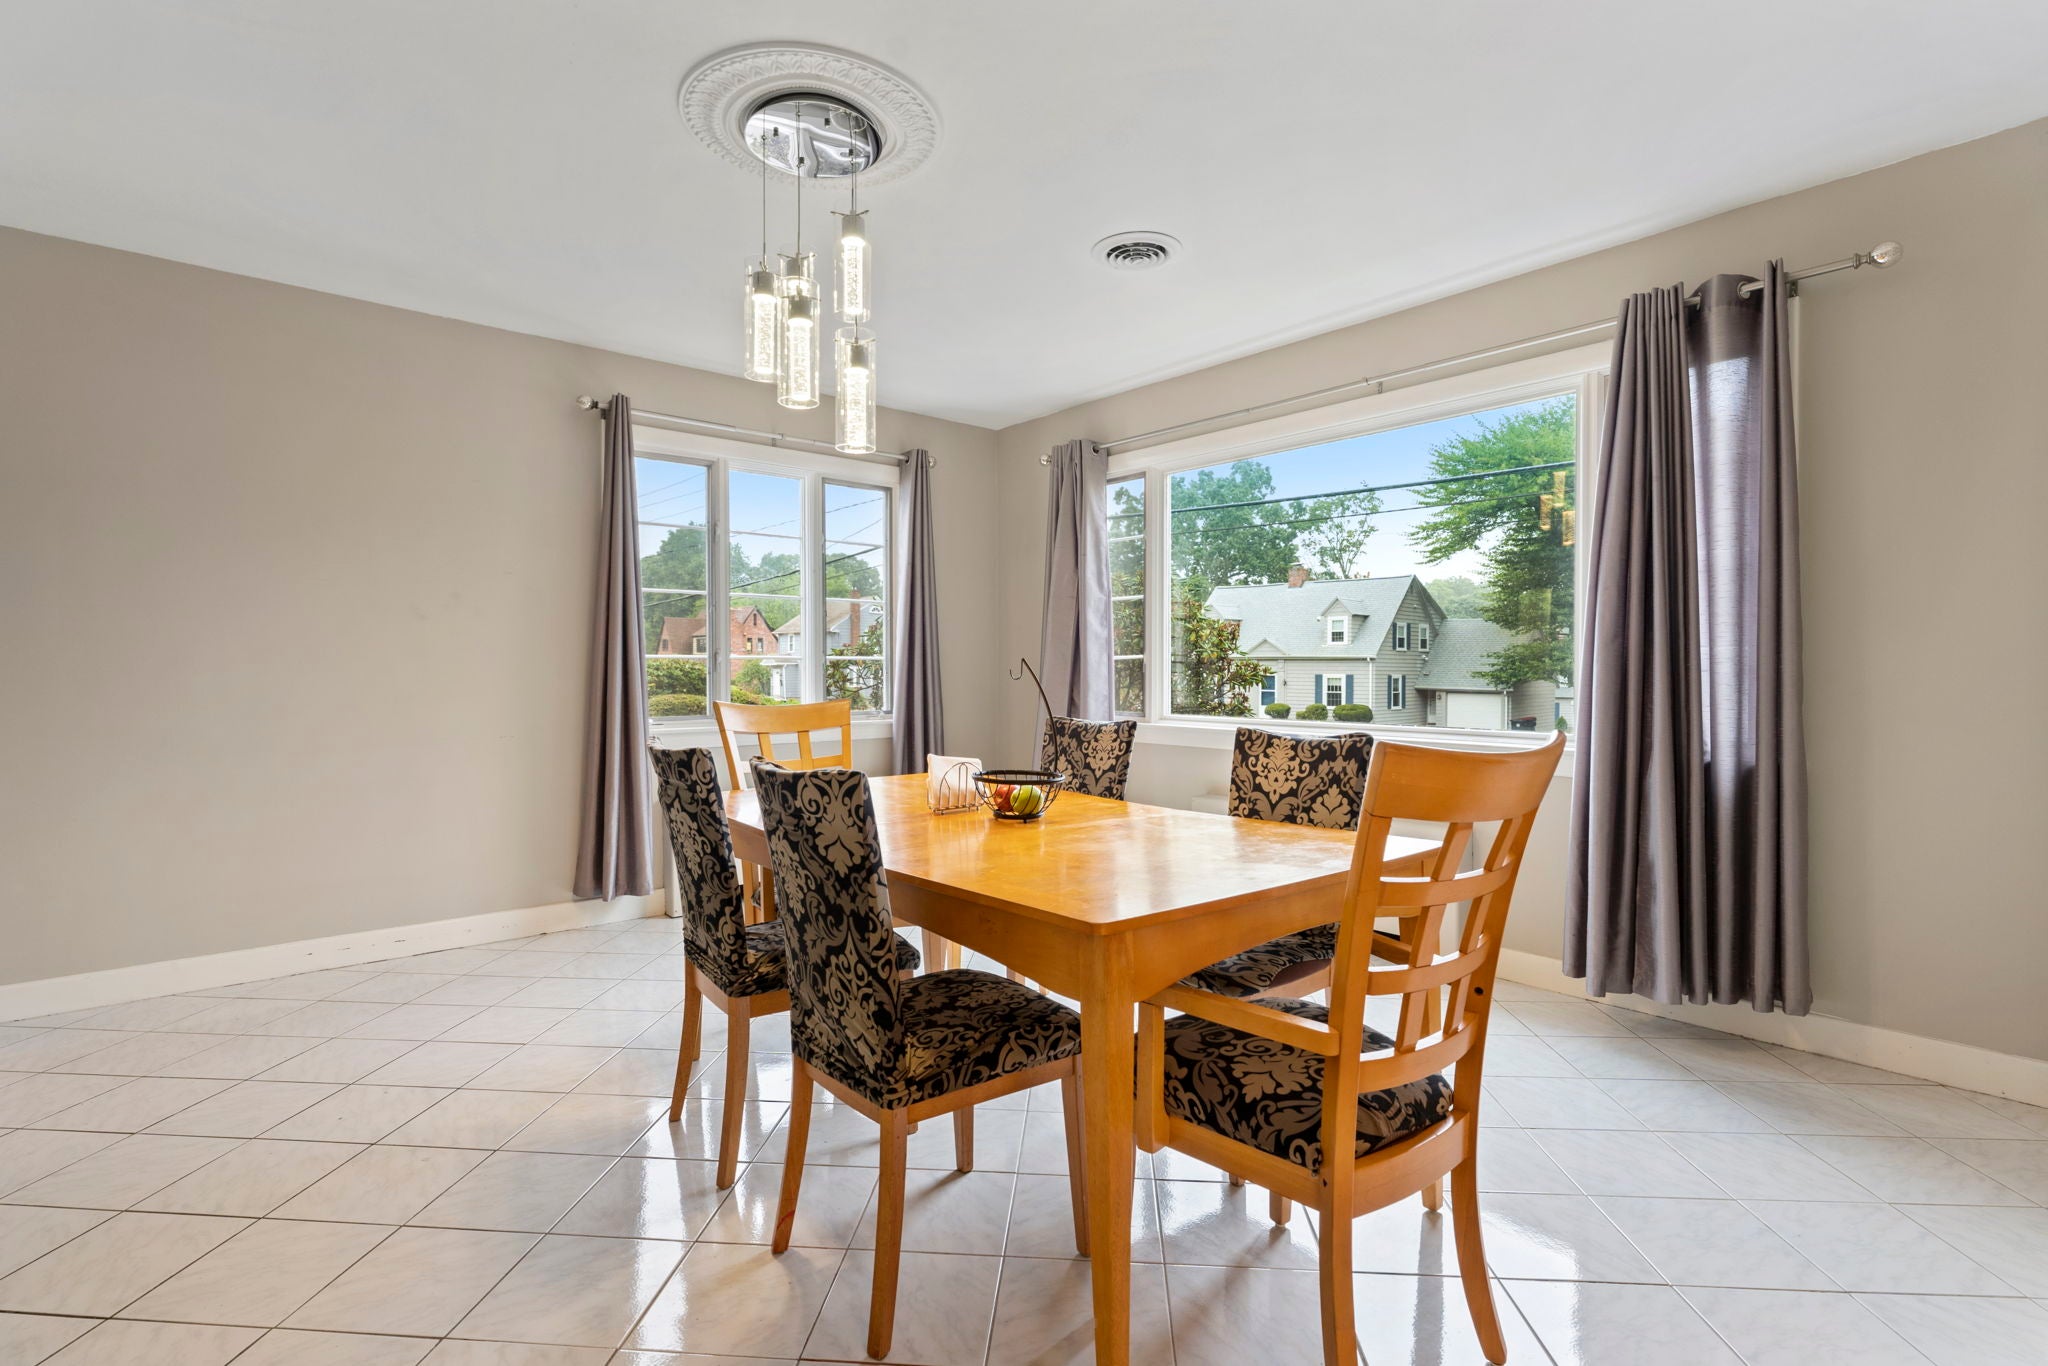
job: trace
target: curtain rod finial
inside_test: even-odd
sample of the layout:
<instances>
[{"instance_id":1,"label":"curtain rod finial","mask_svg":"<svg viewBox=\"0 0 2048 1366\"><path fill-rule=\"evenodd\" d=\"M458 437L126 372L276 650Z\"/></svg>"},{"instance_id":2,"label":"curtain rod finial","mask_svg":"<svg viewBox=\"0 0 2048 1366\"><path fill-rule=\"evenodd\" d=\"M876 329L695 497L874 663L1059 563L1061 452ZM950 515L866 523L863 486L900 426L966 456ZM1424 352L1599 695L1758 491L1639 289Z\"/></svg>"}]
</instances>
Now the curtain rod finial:
<instances>
[{"instance_id":1,"label":"curtain rod finial","mask_svg":"<svg viewBox=\"0 0 2048 1366\"><path fill-rule=\"evenodd\" d=\"M1867 258L1870 264L1879 268L1884 268L1896 263L1902 256L1903 248L1897 241L1886 241L1879 243L1871 249Z\"/></svg>"},{"instance_id":2,"label":"curtain rod finial","mask_svg":"<svg viewBox=\"0 0 2048 1366\"><path fill-rule=\"evenodd\" d=\"M580 409L597 411L601 414L605 413L608 407L607 403L586 394L577 396L576 405Z\"/></svg>"}]
</instances>

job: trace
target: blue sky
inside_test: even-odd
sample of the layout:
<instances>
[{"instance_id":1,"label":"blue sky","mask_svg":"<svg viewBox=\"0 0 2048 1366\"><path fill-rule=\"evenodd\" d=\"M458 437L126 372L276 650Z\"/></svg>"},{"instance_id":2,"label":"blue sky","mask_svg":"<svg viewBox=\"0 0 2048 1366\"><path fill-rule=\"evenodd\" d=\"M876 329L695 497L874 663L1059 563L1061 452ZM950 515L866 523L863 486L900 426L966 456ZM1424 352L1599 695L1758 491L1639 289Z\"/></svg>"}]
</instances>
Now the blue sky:
<instances>
[{"instance_id":1,"label":"blue sky","mask_svg":"<svg viewBox=\"0 0 2048 1366\"><path fill-rule=\"evenodd\" d=\"M1450 438L1477 432L1482 424L1556 401L1545 399L1341 440L1258 458L1274 475L1274 496L1296 497L1428 478L1431 448ZM1425 490L1400 490L1380 494L1385 511L1370 520L1375 529L1363 553L1363 568L1375 577L1415 573L1428 580L1460 575L1478 579L1483 571L1478 554L1467 553L1431 566L1422 562L1408 535L1423 514L1414 511L1416 494Z\"/></svg>"}]
</instances>

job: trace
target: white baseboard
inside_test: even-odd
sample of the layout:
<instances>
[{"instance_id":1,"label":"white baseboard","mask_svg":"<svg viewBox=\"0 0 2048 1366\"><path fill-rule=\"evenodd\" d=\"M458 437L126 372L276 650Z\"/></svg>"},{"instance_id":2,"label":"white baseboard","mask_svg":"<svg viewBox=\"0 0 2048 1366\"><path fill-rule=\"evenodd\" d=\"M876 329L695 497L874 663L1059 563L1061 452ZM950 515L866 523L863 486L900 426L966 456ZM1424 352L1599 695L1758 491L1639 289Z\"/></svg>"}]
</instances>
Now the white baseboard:
<instances>
[{"instance_id":1,"label":"white baseboard","mask_svg":"<svg viewBox=\"0 0 2048 1366\"><path fill-rule=\"evenodd\" d=\"M1630 1009L1981 1093L2048 1107L2048 1061L2004 1053L1965 1044L1925 1037L1819 1014L1800 1016L1758 1012L1745 1005L1668 1005L1629 995L1597 998ZM1505 980L1578 997L1586 996L1583 980L1566 976L1559 960L1534 953L1503 948L1498 971Z\"/></svg>"},{"instance_id":2,"label":"white baseboard","mask_svg":"<svg viewBox=\"0 0 2048 1366\"><path fill-rule=\"evenodd\" d=\"M609 922L663 915L667 907L664 888L646 897L630 896L608 901L563 902L348 934L0 985L0 1022L275 978Z\"/></svg>"}]
</instances>

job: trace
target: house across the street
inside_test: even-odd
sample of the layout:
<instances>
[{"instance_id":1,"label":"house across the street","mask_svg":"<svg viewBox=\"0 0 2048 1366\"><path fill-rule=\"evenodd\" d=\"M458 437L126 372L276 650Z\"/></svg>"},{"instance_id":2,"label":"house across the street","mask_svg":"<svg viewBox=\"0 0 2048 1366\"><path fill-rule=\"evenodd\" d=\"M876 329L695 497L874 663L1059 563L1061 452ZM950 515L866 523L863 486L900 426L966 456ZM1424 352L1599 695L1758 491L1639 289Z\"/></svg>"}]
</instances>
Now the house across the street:
<instances>
[{"instance_id":1,"label":"house across the street","mask_svg":"<svg viewBox=\"0 0 2048 1366\"><path fill-rule=\"evenodd\" d=\"M1370 705L1376 723L1479 729L1550 729L1558 714L1556 682L1537 679L1504 690L1480 678L1491 655L1515 641L1512 633L1482 618L1449 618L1415 575L1314 581L1303 566L1295 566L1285 583L1225 586L1212 591L1207 606L1219 618L1240 623L1239 648L1267 666L1266 678L1251 700L1256 713L1272 702L1286 702L1297 716L1305 705Z\"/></svg>"}]
</instances>

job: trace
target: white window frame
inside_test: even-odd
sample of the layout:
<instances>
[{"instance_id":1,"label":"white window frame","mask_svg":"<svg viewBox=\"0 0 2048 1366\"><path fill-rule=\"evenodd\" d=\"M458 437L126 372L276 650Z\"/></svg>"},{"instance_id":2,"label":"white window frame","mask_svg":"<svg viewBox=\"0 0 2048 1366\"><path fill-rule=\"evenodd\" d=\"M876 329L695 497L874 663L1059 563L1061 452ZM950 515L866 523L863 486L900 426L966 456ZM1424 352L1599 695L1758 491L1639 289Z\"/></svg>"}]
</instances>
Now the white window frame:
<instances>
[{"instance_id":1,"label":"white window frame","mask_svg":"<svg viewBox=\"0 0 2048 1366\"><path fill-rule=\"evenodd\" d=\"M1419 651L1426 653L1430 650L1430 624L1427 621L1415 624L1414 630L1416 638L1415 648Z\"/></svg>"},{"instance_id":2,"label":"white window frame","mask_svg":"<svg viewBox=\"0 0 2048 1366\"><path fill-rule=\"evenodd\" d=\"M1107 474L1111 483L1143 475L1146 501L1146 712L1140 719L1141 742L1228 749L1239 723L1236 719L1182 715L1171 711L1170 522L1170 479L1176 473L1570 393L1576 397L1578 416L1576 498L1581 528L1589 528L1597 481L1595 465L1603 420L1612 346L1601 342L1178 440L1112 455ZM1511 730L1359 725L1262 719L1268 727L1310 734L1337 729L1363 729L1392 739L1485 750L1535 747L1549 737ZM1584 593L1578 593L1577 637L1583 638ZM1579 537L1579 571L1583 581L1586 537Z\"/></svg>"},{"instance_id":3,"label":"white window frame","mask_svg":"<svg viewBox=\"0 0 2048 1366\"><path fill-rule=\"evenodd\" d=\"M1405 651L1410 649L1411 624L1404 621L1398 621L1393 624L1393 649Z\"/></svg>"},{"instance_id":4,"label":"white window frame","mask_svg":"<svg viewBox=\"0 0 2048 1366\"><path fill-rule=\"evenodd\" d=\"M1147 678L1146 688L1149 693L1151 622L1145 607L1147 594L1113 594L1111 598L1111 614L1112 636L1114 640L1116 603L1140 602L1141 654L1112 655L1112 690L1114 698L1116 664L1132 660L1138 660ZM1151 482L1139 479L1140 487L1142 526L1136 534L1108 535L1107 543L1112 546L1119 543L1146 540L1153 520L1153 506L1150 501ZM1148 554L1145 558L1143 578L1145 588L1149 589L1152 582L1151 567ZM1121 720L1142 716L1144 711L1117 710L1114 715ZM1112 479L1106 482L1113 485L1132 481L1127 479Z\"/></svg>"},{"instance_id":5,"label":"white window frame","mask_svg":"<svg viewBox=\"0 0 2048 1366\"><path fill-rule=\"evenodd\" d=\"M1347 644L1349 632L1348 616L1341 614L1333 614L1326 619L1327 631L1326 644Z\"/></svg>"},{"instance_id":6,"label":"white window frame","mask_svg":"<svg viewBox=\"0 0 2048 1366\"><path fill-rule=\"evenodd\" d=\"M1391 674L1386 677L1389 687L1388 707L1390 711L1407 711L1407 688L1405 675Z\"/></svg>"},{"instance_id":7,"label":"white window frame","mask_svg":"<svg viewBox=\"0 0 2048 1366\"><path fill-rule=\"evenodd\" d=\"M698 465L706 469L706 602L707 606L706 697L713 700L729 697L732 668L729 631L712 630L710 625L730 620L728 482L734 471L798 479L801 514L799 551L800 611L814 620L823 620L825 609L824 539L825 529L824 495L827 482L874 490L884 494L883 612L894 611L894 512L901 471L894 466L818 453L814 454L637 424L632 429L635 457ZM687 744L715 743L716 721L709 717L649 717L649 735ZM810 639L798 653L803 694L817 699L824 695L826 632L801 632ZM894 678L884 658L883 709L854 713L856 739L891 735Z\"/></svg>"},{"instance_id":8,"label":"white window frame","mask_svg":"<svg viewBox=\"0 0 2048 1366\"><path fill-rule=\"evenodd\" d=\"M1329 707L1345 705L1345 679L1349 676L1344 674L1324 674L1323 695L1317 702Z\"/></svg>"}]
</instances>

